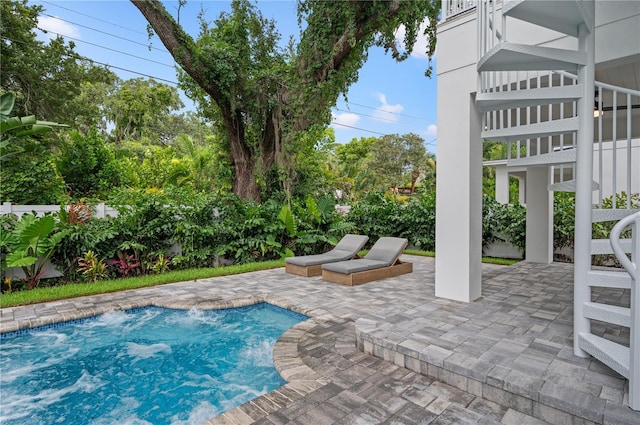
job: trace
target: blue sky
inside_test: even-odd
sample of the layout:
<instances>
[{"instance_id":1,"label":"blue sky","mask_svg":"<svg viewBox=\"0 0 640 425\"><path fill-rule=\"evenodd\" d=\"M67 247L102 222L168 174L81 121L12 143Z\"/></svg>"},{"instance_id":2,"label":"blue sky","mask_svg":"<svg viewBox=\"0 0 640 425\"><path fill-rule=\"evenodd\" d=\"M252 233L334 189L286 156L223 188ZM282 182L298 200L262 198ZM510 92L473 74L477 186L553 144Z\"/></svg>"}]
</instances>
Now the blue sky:
<instances>
[{"instance_id":1,"label":"blue sky","mask_svg":"<svg viewBox=\"0 0 640 425\"><path fill-rule=\"evenodd\" d=\"M429 79L423 75L429 61L422 54L425 44L424 39L408 60L398 64L380 48L371 48L367 62L360 71L358 82L351 86L347 95L348 103L341 97L333 111L334 120L332 124L338 142L347 143L353 138L379 136L383 134L403 134L411 132L420 135L431 152L436 152L436 84L435 76ZM151 49L146 31L147 21L129 0L91 1L30 0L30 3L42 5L46 10L38 23L40 27L49 31L49 36L60 34L75 42L78 53L95 61L110 65L112 70L124 79L144 76L130 71L152 76L162 82L177 82L173 59L156 36L151 41ZM263 0L256 3L265 17L275 19L284 44L289 36L298 34L295 1L283 0ZM189 0L180 13L180 21L187 32L196 38L198 31L197 16L202 6L207 20L212 21L218 17L220 11L230 9L229 0L207 1ZM175 17L178 1L168 1L164 4ZM183 95L183 101L189 106L189 100Z\"/></svg>"}]
</instances>

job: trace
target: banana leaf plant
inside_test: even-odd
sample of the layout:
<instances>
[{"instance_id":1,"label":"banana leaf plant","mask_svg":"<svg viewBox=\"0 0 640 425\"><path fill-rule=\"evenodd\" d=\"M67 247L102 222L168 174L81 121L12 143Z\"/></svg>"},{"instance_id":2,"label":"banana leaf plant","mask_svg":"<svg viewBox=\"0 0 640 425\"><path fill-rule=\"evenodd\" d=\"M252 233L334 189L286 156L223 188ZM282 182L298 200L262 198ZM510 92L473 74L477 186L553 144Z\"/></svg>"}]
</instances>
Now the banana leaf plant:
<instances>
[{"instance_id":1,"label":"banana leaf plant","mask_svg":"<svg viewBox=\"0 0 640 425\"><path fill-rule=\"evenodd\" d=\"M24 273L24 280L28 289L32 289L37 286L45 272L44 267L46 260L50 258L56 245L68 234L69 229L54 233L55 221L52 216L37 217L32 215L24 215L12 231L0 233L0 246L6 255L4 266L8 267L20 267Z\"/></svg>"},{"instance_id":2,"label":"banana leaf plant","mask_svg":"<svg viewBox=\"0 0 640 425\"><path fill-rule=\"evenodd\" d=\"M42 134L52 131L54 127L68 127L67 125L58 123L38 120L33 115L21 117L15 116L10 116L15 104L15 93L7 92L0 95L0 162L4 162L22 151L22 148L15 143L19 139L33 135Z\"/></svg>"}]
</instances>

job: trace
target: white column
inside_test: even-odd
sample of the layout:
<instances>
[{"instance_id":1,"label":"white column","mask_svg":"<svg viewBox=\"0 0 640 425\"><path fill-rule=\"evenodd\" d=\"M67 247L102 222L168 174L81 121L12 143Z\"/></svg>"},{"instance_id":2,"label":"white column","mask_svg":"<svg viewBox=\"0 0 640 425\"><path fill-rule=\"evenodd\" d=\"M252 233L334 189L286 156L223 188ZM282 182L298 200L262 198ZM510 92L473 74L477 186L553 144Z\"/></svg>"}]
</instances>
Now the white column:
<instances>
[{"instance_id":1,"label":"white column","mask_svg":"<svg viewBox=\"0 0 640 425\"><path fill-rule=\"evenodd\" d=\"M586 302L591 302L591 291L586 282L591 266L591 254L590 249L592 233L592 208L593 150L594 130L592 108L594 101L595 53L595 35L593 31L589 32L586 25L579 25L579 50L587 52L587 65L578 67L578 82L583 85L583 92L582 97L578 102L579 126L577 134L576 184L575 207L574 266L574 335L591 332L590 320L585 318L583 309ZM578 346L579 338L574 338L574 352L575 356L588 357L587 353ZM595 2L590 1L584 3L591 16L595 16Z\"/></svg>"},{"instance_id":2,"label":"white column","mask_svg":"<svg viewBox=\"0 0 640 425\"><path fill-rule=\"evenodd\" d=\"M526 205L526 177L524 178L518 178L519 190L519 203L524 206Z\"/></svg>"},{"instance_id":3,"label":"white column","mask_svg":"<svg viewBox=\"0 0 640 425\"><path fill-rule=\"evenodd\" d=\"M468 93L462 93L454 88L447 96L438 96L438 112L437 190L436 205L436 247L435 296L469 302L481 296L481 268L482 246L481 234L482 212L482 161L481 120L480 114L476 111L474 97ZM456 78L442 78L438 81L440 94L442 86L456 85Z\"/></svg>"},{"instance_id":4,"label":"white column","mask_svg":"<svg viewBox=\"0 0 640 425\"><path fill-rule=\"evenodd\" d=\"M506 165L495 165L495 197L496 201L502 204L509 204L509 175Z\"/></svg>"},{"instance_id":5,"label":"white column","mask_svg":"<svg viewBox=\"0 0 640 425\"><path fill-rule=\"evenodd\" d=\"M548 191L547 187L549 179L550 168L546 167L531 167L527 169L526 186L526 260L535 263L550 264L553 260L553 192Z\"/></svg>"}]
</instances>

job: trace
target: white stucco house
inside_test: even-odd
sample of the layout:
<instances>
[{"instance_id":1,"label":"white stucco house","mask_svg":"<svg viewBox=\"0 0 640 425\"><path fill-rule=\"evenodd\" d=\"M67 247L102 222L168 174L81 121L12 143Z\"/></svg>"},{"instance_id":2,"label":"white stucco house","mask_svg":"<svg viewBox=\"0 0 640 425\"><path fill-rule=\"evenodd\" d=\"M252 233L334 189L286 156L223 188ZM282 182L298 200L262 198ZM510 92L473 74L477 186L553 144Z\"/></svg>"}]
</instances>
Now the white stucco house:
<instances>
[{"instance_id":1,"label":"white stucco house","mask_svg":"<svg viewBox=\"0 0 640 425\"><path fill-rule=\"evenodd\" d=\"M482 140L508 143L507 158L487 164L496 167L498 200L505 201L509 174L521 179L521 201L527 205L526 261L551 264L553 260L553 191L576 192L576 214L574 296L574 355L594 357L630 380L630 408L640 411L640 292L637 288L640 275L640 213L626 194L640 194L640 1L445 0L438 30L438 140L436 230L436 296L469 302L481 296ZM590 333L591 319L631 327L631 347L621 346ZM631 307L627 309L591 302L591 287L631 288ZM625 271L592 271L591 255L614 252L625 266ZM611 240L592 240L592 222L619 220ZM624 201L607 209L603 198L624 194ZM627 225L634 227L633 237L621 240L618 232Z\"/></svg>"}]
</instances>

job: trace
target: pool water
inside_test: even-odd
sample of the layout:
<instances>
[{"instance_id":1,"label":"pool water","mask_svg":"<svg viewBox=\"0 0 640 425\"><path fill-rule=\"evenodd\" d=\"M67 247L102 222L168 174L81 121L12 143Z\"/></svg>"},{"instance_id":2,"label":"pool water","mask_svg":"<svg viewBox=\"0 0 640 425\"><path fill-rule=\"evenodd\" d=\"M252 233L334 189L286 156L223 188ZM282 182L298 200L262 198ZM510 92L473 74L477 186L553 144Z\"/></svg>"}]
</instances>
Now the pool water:
<instances>
[{"instance_id":1,"label":"pool water","mask_svg":"<svg viewBox=\"0 0 640 425\"><path fill-rule=\"evenodd\" d=\"M0 423L5 425L22 424L136 424L199 424L223 412L281 386L285 383L274 368L272 356L273 345L285 330L307 318L303 316L265 303L238 309L211 311L180 311L153 307L123 312L111 313L77 323L59 325L0 336Z\"/></svg>"}]
</instances>

